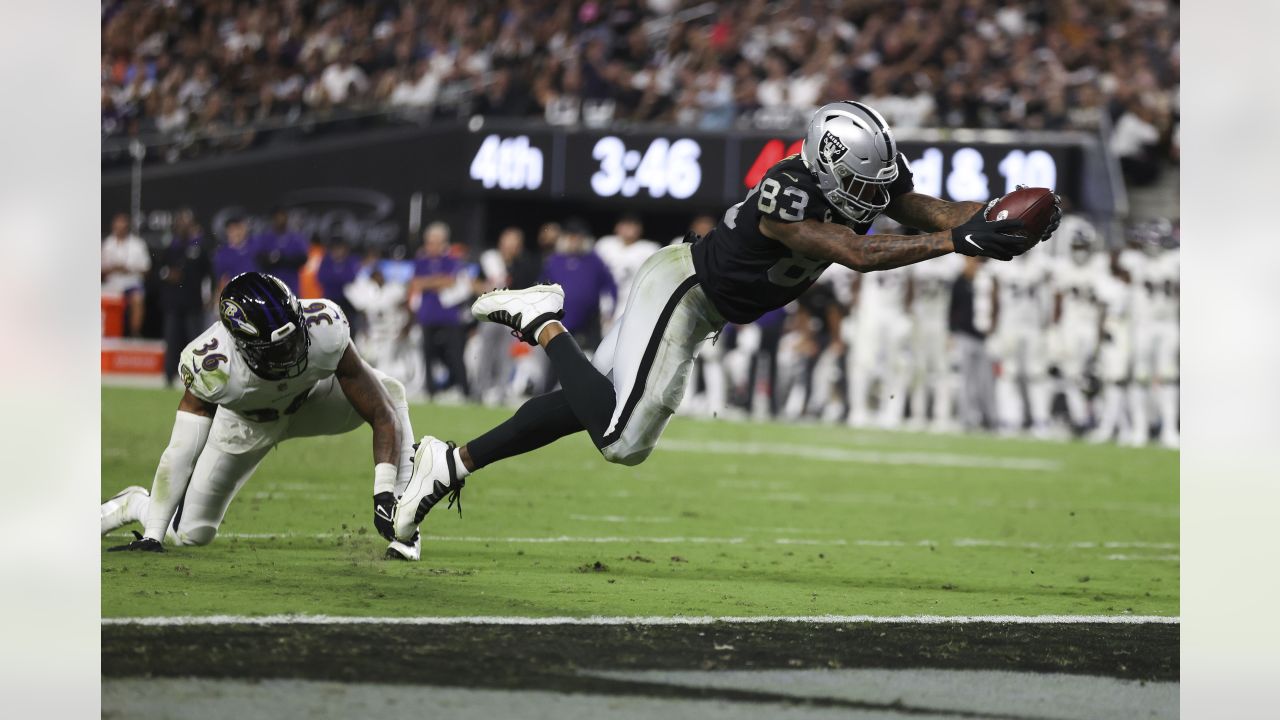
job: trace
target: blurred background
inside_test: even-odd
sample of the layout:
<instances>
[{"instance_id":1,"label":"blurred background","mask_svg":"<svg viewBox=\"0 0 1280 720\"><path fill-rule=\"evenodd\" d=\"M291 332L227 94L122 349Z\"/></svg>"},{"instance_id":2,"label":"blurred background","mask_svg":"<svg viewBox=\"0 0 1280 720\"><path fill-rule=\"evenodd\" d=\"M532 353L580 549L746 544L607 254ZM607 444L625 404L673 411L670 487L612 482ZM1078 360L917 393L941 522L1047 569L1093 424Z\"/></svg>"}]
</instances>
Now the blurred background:
<instances>
[{"instance_id":1,"label":"blurred background","mask_svg":"<svg viewBox=\"0 0 1280 720\"><path fill-rule=\"evenodd\" d=\"M887 273L861 275L833 266L801 300L748 326L730 326L705 348L681 413L719 419L812 421L909 430L989 432L1105 442L1178 444L1179 6L1157 0L857 0L822 2L435 2L123 0L102 2L103 381L173 384L177 351L215 319L210 306L226 279L249 269L276 273L303 297L328 296L345 306L364 357L434 402L512 404L555 385L544 358L495 327L471 323L468 302L482 290L555 280L567 289L566 323L586 349L595 345L625 304L632 276L649 254L691 232L704 235L781 158L796 151L809 113L830 99L859 99L884 114L912 166L918 191L953 200L987 200L1023 184L1056 188L1069 211L1053 241L1011 263L985 263L954 256ZM876 232L910 232L883 221Z\"/></svg>"}]
</instances>

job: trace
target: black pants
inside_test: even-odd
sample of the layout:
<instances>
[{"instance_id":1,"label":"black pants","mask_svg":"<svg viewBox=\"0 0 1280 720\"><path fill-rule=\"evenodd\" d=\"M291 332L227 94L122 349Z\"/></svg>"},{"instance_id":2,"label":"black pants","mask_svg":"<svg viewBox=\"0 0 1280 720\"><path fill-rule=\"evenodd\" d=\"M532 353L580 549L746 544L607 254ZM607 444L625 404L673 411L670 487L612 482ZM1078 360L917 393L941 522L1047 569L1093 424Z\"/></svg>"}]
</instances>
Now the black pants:
<instances>
[{"instance_id":1,"label":"black pants","mask_svg":"<svg viewBox=\"0 0 1280 720\"><path fill-rule=\"evenodd\" d=\"M176 377L181 354L184 348L205 329L203 311L198 308L191 310L177 308L166 309L164 315L165 367L166 385L171 385Z\"/></svg>"},{"instance_id":2,"label":"black pants","mask_svg":"<svg viewBox=\"0 0 1280 720\"><path fill-rule=\"evenodd\" d=\"M457 325L422 325L423 354L427 379L426 388L429 396L451 387L456 387L465 395L470 395L470 389L463 358L463 348L465 340L465 327ZM438 386L431 371L432 363L438 360L446 366L449 376L448 381Z\"/></svg>"}]
</instances>

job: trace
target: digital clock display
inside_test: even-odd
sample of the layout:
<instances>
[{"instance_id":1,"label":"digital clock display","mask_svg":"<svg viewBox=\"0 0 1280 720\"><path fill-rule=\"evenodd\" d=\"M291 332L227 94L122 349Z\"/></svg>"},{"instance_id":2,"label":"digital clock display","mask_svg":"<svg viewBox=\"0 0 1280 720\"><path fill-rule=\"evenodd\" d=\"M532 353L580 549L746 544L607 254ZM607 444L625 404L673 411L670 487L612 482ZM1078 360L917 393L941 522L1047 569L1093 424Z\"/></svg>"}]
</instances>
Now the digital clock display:
<instances>
[{"instance_id":1,"label":"digital clock display","mask_svg":"<svg viewBox=\"0 0 1280 720\"><path fill-rule=\"evenodd\" d=\"M621 135L584 133L567 144L564 191L566 196L583 196L602 199L673 200L721 201L724 172L723 141L711 142L699 138L665 135Z\"/></svg>"}]
</instances>

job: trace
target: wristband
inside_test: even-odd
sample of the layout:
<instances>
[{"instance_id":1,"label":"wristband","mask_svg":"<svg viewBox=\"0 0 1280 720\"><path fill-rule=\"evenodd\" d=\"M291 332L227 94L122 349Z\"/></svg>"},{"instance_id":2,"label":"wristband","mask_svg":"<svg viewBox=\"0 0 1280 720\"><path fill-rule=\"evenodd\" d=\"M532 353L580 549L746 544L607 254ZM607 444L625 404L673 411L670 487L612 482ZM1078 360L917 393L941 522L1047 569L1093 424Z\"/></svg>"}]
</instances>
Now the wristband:
<instances>
[{"instance_id":1,"label":"wristband","mask_svg":"<svg viewBox=\"0 0 1280 720\"><path fill-rule=\"evenodd\" d=\"M394 493L398 472L397 468L394 464L388 463L377 463L374 469L374 494L375 496L384 492L390 492Z\"/></svg>"}]
</instances>

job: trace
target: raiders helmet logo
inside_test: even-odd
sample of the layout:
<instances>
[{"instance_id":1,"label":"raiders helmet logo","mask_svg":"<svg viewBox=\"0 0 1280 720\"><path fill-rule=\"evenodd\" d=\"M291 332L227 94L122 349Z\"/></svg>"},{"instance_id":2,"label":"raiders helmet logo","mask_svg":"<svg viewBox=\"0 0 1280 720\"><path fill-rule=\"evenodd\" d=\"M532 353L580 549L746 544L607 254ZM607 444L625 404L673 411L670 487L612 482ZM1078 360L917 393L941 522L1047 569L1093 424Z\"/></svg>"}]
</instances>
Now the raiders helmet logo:
<instances>
[{"instance_id":1,"label":"raiders helmet logo","mask_svg":"<svg viewBox=\"0 0 1280 720\"><path fill-rule=\"evenodd\" d=\"M223 318L236 329L245 334L253 336L258 336L259 332L257 328L249 322L246 313L237 303L229 299L222 301L221 312Z\"/></svg>"},{"instance_id":2,"label":"raiders helmet logo","mask_svg":"<svg viewBox=\"0 0 1280 720\"><path fill-rule=\"evenodd\" d=\"M848 151L848 147L836 136L832 132L828 131L824 133L819 145L819 156L826 163L833 164L842 158Z\"/></svg>"}]
</instances>

